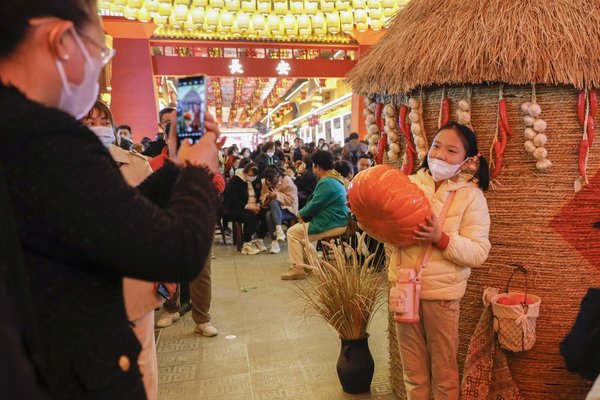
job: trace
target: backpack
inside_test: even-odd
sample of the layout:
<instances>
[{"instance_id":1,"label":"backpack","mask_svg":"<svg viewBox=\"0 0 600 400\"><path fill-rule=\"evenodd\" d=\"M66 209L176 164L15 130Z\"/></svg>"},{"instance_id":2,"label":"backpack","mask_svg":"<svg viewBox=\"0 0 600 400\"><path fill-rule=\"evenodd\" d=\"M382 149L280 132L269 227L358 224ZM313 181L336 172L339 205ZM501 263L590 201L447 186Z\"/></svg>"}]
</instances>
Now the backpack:
<instances>
[{"instance_id":1,"label":"backpack","mask_svg":"<svg viewBox=\"0 0 600 400\"><path fill-rule=\"evenodd\" d=\"M350 161L355 168L357 164L360 157L360 156L364 154L362 146L363 145L359 142L356 148L353 148L350 144L349 149L349 155Z\"/></svg>"}]
</instances>

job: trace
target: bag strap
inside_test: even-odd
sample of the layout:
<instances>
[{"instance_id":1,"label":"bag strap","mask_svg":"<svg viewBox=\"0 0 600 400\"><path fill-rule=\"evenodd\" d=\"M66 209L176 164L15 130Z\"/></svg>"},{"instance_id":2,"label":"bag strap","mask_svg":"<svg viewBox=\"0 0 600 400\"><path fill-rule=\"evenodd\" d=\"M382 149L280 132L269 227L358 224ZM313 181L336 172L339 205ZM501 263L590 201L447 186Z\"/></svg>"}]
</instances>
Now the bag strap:
<instances>
[{"instance_id":1,"label":"bag strap","mask_svg":"<svg viewBox=\"0 0 600 400\"><path fill-rule=\"evenodd\" d=\"M419 270L418 277L420 278L422 271L428 263L431 255L433 251L433 244L429 244L429 246L420 248L422 249L418 258L420 267L420 272ZM453 192L449 192L448 196L440 213L438 216L438 220L441 226L443 226L445 220L450 207L456 192L452 191ZM397 255L397 266L398 270L400 269L401 261L400 253L398 250Z\"/></svg>"}]
</instances>

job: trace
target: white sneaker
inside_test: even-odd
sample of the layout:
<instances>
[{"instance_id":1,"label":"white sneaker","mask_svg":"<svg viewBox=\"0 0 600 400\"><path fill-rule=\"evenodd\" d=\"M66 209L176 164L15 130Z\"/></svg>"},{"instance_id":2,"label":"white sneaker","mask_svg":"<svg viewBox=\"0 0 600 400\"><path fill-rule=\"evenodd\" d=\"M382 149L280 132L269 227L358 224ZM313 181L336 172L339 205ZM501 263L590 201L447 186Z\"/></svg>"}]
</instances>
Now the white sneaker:
<instances>
[{"instance_id":1,"label":"white sneaker","mask_svg":"<svg viewBox=\"0 0 600 400\"><path fill-rule=\"evenodd\" d=\"M279 226L281 225L277 226L275 230L276 240L279 241L283 242L286 240L286 236L281 226Z\"/></svg>"},{"instance_id":2,"label":"white sneaker","mask_svg":"<svg viewBox=\"0 0 600 400\"><path fill-rule=\"evenodd\" d=\"M245 243L244 243L242 248L241 253L245 255L255 255L260 253L260 250L251 242L247 242Z\"/></svg>"},{"instance_id":3,"label":"white sneaker","mask_svg":"<svg viewBox=\"0 0 600 400\"><path fill-rule=\"evenodd\" d=\"M270 246L269 251L271 254L275 254L280 253L281 250L279 245L278 241L273 241Z\"/></svg>"},{"instance_id":4,"label":"white sneaker","mask_svg":"<svg viewBox=\"0 0 600 400\"><path fill-rule=\"evenodd\" d=\"M197 324L194 329L194 331L203 335L204 336L209 337L213 337L218 335L218 330L209 322L201 324Z\"/></svg>"},{"instance_id":5,"label":"white sneaker","mask_svg":"<svg viewBox=\"0 0 600 400\"><path fill-rule=\"evenodd\" d=\"M264 243L263 239L255 239L252 243L259 252L265 252L268 250Z\"/></svg>"},{"instance_id":6,"label":"white sneaker","mask_svg":"<svg viewBox=\"0 0 600 400\"><path fill-rule=\"evenodd\" d=\"M180 318L180 316L179 312L172 313L168 312L164 312L158 321L157 320L156 326L159 328L164 328L170 326L176 321Z\"/></svg>"}]
</instances>

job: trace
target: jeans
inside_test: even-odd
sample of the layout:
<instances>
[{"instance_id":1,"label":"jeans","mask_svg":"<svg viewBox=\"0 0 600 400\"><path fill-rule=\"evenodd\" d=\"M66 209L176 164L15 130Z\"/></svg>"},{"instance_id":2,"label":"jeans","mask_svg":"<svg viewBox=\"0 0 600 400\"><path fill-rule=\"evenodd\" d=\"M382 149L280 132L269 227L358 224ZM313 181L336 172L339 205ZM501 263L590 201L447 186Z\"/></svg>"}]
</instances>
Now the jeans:
<instances>
[{"instance_id":1,"label":"jeans","mask_svg":"<svg viewBox=\"0 0 600 400\"><path fill-rule=\"evenodd\" d=\"M261 211L260 217L261 221L261 227L259 228L258 235L259 238L264 238L268 232L270 239L274 237L275 228L277 225L281 225L282 221L288 221L294 218L295 216L287 210L282 208L278 200L272 200L270 203L269 208Z\"/></svg>"}]
</instances>

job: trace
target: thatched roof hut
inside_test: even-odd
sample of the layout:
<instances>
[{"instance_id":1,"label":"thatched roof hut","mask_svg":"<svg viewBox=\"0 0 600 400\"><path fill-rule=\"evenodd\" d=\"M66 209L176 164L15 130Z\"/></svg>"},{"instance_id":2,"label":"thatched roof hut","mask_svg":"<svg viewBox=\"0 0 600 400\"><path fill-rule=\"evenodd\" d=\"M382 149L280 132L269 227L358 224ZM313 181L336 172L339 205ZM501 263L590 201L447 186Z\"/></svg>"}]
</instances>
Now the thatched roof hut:
<instances>
[{"instance_id":1,"label":"thatched roof hut","mask_svg":"<svg viewBox=\"0 0 600 400\"><path fill-rule=\"evenodd\" d=\"M382 40L374 46L349 74L349 79L355 92L365 95L372 93L402 94L421 86L462 84L466 83L503 82L515 84L568 84L580 88L589 86L600 87L600 1L587 0L413 0L396 16Z\"/></svg>"},{"instance_id":2,"label":"thatched roof hut","mask_svg":"<svg viewBox=\"0 0 600 400\"><path fill-rule=\"evenodd\" d=\"M581 181L578 165L583 129L576 113L578 96L582 88L600 87L600 0L412 0L394 19L388 31L348 75L354 91L369 97L370 101L390 104L395 111L411 96L421 99L423 107L422 125L430 141L438 126L442 96L450 99L454 116L459 99L469 99L472 125L477 134L480 152L491 160L498 135L499 98L507 102L508 120L512 133L503 156L503 166L494 189L486 193L492 222L490 234L492 249L484 268L473 270L465 296L461 302L459 362L462 369L469 342L482 311L481 296L484 287L505 287L515 263L529 269L529 290L543 299L537 323L537 342L531 351L509 355L508 361L514 378L526 400L585 398L589 386L579 377L567 371L559 351L559 344L573 324L582 298L588 287L600 287L600 230L593 227L600 218L600 142L591 146L587 171L590 183L575 194L574 181ZM547 125L545 148L553 165L545 172L536 170L536 160L524 148L524 119L520 111L523 102L538 102ZM400 362L392 326L390 332L392 384L397 393L404 399ZM404 137L391 129L388 136L393 163L399 163L405 148ZM372 104L364 113L376 133ZM524 289L526 282L519 277L515 289ZM370 144L376 147L377 132Z\"/></svg>"}]
</instances>

